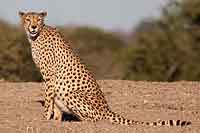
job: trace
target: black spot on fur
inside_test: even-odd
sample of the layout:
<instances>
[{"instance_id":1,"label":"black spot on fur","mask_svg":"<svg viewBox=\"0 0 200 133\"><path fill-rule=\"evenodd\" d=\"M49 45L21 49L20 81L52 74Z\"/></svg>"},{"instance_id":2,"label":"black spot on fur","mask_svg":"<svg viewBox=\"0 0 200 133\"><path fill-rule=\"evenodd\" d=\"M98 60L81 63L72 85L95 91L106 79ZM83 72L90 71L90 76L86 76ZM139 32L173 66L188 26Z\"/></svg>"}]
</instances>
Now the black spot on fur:
<instances>
[{"instance_id":1,"label":"black spot on fur","mask_svg":"<svg viewBox=\"0 0 200 133\"><path fill-rule=\"evenodd\" d=\"M181 124L181 126L185 126L186 125L186 121L183 121Z\"/></svg>"},{"instance_id":2,"label":"black spot on fur","mask_svg":"<svg viewBox=\"0 0 200 133\"><path fill-rule=\"evenodd\" d=\"M187 126L192 124L192 122L187 122L186 124Z\"/></svg>"},{"instance_id":3,"label":"black spot on fur","mask_svg":"<svg viewBox=\"0 0 200 133\"><path fill-rule=\"evenodd\" d=\"M177 126L181 125L180 124L180 120L177 120L176 125Z\"/></svg>"},{"instance_id":4,"label":"black spot on fur","mask_svg":"<svg viewBox=\"0 0 200 133\"><path fill-rule=\"evenodd\" d=\"M173 126L173 120L169 120L170 126Z\"/></svg>"}]
</instances>

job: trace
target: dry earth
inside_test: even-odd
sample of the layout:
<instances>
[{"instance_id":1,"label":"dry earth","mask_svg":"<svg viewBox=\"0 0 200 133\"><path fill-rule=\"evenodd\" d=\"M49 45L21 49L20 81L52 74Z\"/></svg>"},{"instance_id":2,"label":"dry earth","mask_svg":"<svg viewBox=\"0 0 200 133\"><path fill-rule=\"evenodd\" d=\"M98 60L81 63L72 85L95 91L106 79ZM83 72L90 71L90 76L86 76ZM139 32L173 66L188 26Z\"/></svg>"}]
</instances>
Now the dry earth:
<instances>
[{"instance_id":1,"label":"dry earth","mask_svg":"<svg viewBox=\"0 0 200 133\"><path fill-rule=\"evenodd\" d=\"M175 127L157 127L139 126L129 127L118 125L113 125L107 121L101 121L94 123L85 121L79 122L66 121L62 122L57 122L52 120L48 121L42 117L43 108L40 102L36 102L39 100L43 100L43 91L41 83L22 83L0 82L0 133L49 133L86 132L92 133L109 132L118 133L116 132L129 133L177 133L177 132L184 133L200 133L200 83L194 82L183 82L185 81L171 83L157 82L137 82L131 81L109 80L105 81L98 81L102 88L108 102L112 109L127 118L144 121L152 121L160 119L180 119L192 121L193 125L187 128Z\"/></svg>"}]
</instances>

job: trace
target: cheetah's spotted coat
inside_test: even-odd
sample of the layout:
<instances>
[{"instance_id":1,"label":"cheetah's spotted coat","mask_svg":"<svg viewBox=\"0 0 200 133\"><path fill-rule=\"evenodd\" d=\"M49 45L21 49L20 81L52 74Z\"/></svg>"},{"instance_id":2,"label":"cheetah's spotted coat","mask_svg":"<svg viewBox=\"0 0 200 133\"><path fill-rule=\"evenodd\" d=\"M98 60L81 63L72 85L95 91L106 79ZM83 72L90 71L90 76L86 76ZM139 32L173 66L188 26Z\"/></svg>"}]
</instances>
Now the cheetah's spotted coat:
<instances>
[{"instance_id":1,"label":"cheetah's spotted coat","mask_svg":"<svg viewBox=\"0 0 200 133\"><path fill-rule=\"evenodd\" d=\"M126 119L119 115L111 111L99 86L91 73L80 60L79 57L74 54L70 46L72 42L68 41L65 41L61 35L56 29L51 27L44 24L44 17L48 14L45 12L38 13L34 12L23 13L25 12L19 12L20 17L31 45L33 59L37 67L39 68L45 82L45 115L46 119L50 119L53 114L53 119L61 120L63 111L77 116L81 120L86 120L95 121L104 119L108 119L113 123L117 123L125 125L143 124L146 125L178 125L183 126L192 124L189 122L177 120L162 121L154 122L142 122L131 120Z\"/></svg>"}]
</instances>

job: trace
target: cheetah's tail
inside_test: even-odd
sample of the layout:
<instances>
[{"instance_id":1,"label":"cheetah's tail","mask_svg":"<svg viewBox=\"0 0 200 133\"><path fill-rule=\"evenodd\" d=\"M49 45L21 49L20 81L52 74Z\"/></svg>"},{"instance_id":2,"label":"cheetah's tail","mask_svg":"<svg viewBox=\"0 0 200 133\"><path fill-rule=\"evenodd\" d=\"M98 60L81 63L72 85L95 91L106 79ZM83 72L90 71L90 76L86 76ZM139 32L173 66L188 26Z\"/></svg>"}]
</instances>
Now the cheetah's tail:
<instances>
[{"instance_id":1,"label":"cheetah's tail","mask_svg":"<svg viewBox=\"0 0 200 133\"><path fill-rule=\"evenodd\" d=\"M113 123L117 124L126 125L141 125L156 126L178 126L183 127L188 126L192 124L190 121L174 120L160 120L156 122L146 122L131 120L126 119L119 115L115 113L111 112L110 112L107 118L105 119L107 119Z\"/></svg>"}]
</instances>

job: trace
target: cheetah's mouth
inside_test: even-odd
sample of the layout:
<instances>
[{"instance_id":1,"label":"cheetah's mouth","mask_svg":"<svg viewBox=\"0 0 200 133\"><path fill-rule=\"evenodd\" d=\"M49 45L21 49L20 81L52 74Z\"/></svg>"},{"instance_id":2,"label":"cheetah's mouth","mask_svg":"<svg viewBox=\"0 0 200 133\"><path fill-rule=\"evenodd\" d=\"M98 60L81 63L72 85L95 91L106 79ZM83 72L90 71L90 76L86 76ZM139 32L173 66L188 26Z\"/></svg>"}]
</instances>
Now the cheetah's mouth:
<instances>
[{"instance_id":1,"label":"cheetah's mouth","mask_svg":"<svg viewBox=\"0 0 200 133\"><path fill-rule=\"evenodd\" d=\"M31 31L29 32L30 36L35 37L37 35L37 31Z\"/></svg>"},{"instance_id":2,"label":"cheetah's mouth","mask_svg":"<svg viewBox=\"0 0 200 133\"><path fill-rule=\"evenodd\" d=\"M36 29L28 29L27 31L29 36L32 37L33 37L37 36L38 32L38 30Z\"/></svg>"}]
</instances>

